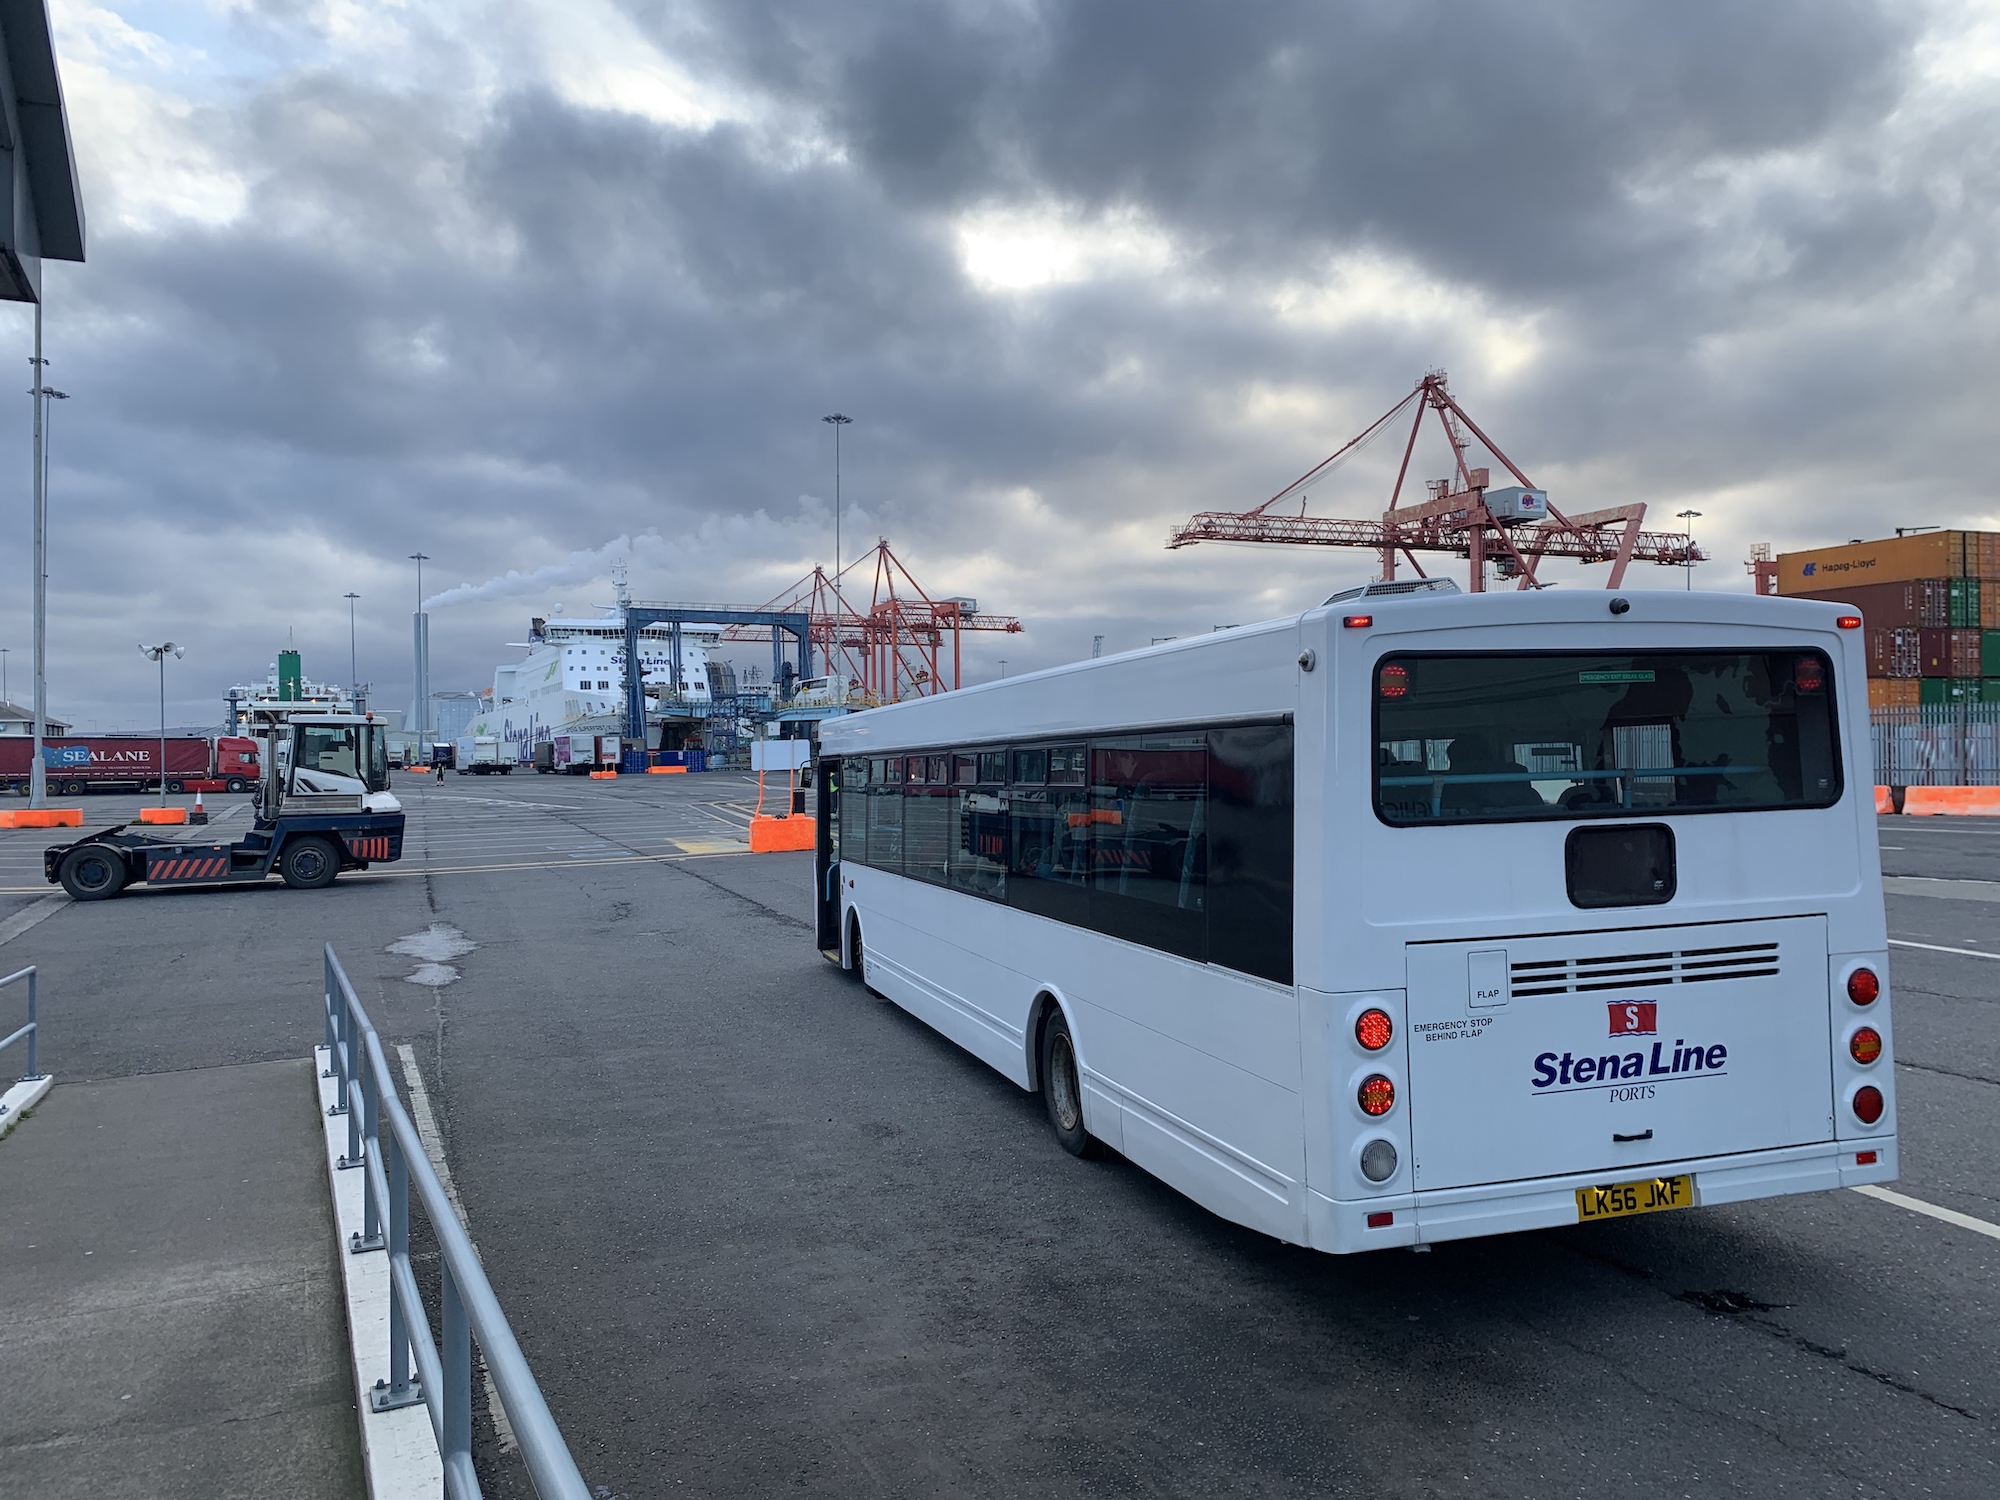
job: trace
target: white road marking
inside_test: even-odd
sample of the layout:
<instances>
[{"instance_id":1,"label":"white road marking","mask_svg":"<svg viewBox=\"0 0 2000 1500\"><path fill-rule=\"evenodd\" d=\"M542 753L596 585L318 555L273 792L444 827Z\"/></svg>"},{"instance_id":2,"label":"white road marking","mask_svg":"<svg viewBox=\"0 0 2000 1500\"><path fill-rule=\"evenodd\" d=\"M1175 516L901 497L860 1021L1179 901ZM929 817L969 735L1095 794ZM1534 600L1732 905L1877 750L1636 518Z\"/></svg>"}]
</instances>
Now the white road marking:
<instances>
[{"instance_id":1,"label":"white road marking","mask_svg":"<svg viewBox=\"0 0 2000 1500\"><path fill-rule=\"evenodd\" d=\"M402 1042L397 1048L410 1101L410 1112L427 1155L461 1224L470 1236L470 1227L462 1202L446 1161L443 1145L412 1046ZM512 1452L517 1446L517 1440L487 1366L482 1359L481 1372L490 1413L501 1452Z\"/></svg>"},{"instance_id":2,"label":"white road marking","mask_svg":"<svg viewBox=\"0 0 2000 1500\"><path fill-rule=\"evenodd\" d=\"M1992 881L1895 876L1883 878L1883 889L1889 894L1995 902L2000 902L2000 882Z\"/></svg>"},{"instance_id":3,"label":"white road marking","mask_svg":"<svg viewBox=\"0 0 2000 1500\"><path fill-rule=\"evenodd\" d=\"M0 923L0 945L9 942L50 916L57 910L70 903L70 898L64 893L58 892L46 896Z\"/></svg>"},{"instance_id":4,"label":"white road marking","mask_svg":"<svg viewBox=\"0 0 2000 1500\"><path fill-rule=\"evenodd\" d=\"M1850 1190L1889 1204L1932 1217L1947 1223L1996 1239L2000 1239L2000 1225L1967 1215L1873 1185L1861 1185Z\"/></svg>"},{"instance_id":5,"label":"white road marking","mask_svg":"<svg viewBox=\"0 0 2000 1500\"><path fill-rule=\"evenodd\" d=\"M1989 952L1906 940L1888 939L1889 945L1991 959L2000 959L2000 953Z\"/></svg>"}]
</instances>

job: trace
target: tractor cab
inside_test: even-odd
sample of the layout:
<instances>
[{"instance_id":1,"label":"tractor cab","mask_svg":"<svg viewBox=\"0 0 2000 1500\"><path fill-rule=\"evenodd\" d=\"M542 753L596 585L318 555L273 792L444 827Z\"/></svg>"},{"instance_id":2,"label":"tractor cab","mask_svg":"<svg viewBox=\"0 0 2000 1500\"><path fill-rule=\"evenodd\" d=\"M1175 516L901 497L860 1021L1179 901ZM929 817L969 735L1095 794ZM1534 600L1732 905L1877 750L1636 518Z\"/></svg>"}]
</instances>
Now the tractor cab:
<instances>
[{"instance_id":1,"label":"tractor cab","mask_svg":"<svg viewBox=\"0 0 2000 1500\"><path fill-rule=\"evenodd\" d=\"M386 725L372 715L317 713L288 714L255 730L270 748L262 759L266 771L258 786L257 807L259 824L307 814L342 812L398 813L402 805L390 790Z\"/></svg>"}]
</instances>

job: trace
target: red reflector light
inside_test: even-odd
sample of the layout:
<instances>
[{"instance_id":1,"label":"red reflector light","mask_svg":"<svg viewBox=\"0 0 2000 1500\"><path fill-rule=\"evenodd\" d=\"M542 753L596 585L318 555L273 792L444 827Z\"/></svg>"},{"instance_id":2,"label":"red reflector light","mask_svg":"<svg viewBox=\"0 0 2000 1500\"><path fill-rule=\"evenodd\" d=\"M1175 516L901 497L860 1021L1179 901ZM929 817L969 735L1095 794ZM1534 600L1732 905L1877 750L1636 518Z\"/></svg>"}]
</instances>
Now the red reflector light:
<instances>
[{"instance_id":1,"label":"red reflector light","mask_svg":"<svg viewBox=\"0 0 2000 1500\"><path fill-rule=\"evenodd\" d=\"M1872 1125L1879 1121L1884 1111L1885 1103L1883 1095L1879 1089L1871 1085L1862 1087L1854 1095L1852 1105L1855 1115L1863 1124Z\"/></svg>"},{"instance_id":2,"label":"red reflector light","mask_svg":"<svg viewBox=\"0 0 2000 1500\"><path fill-rule=\"evenodd\" d=\"M1372 626L1372 615L1351 615L1343 617L1343 627L1348 628L1368 628Z\"/></svg>"},{"instance_id":3,"label":"red reflector light","mask_svg":"<svg viewBox=\"0 0 2000 1500\"><path fill-rule=\"evenodd\" d=\"M1386 1047L1393 1037L1393 1023L1391 1017L1382 1009L1372 1008L1363 1012L1357 1019L1355 1030L1356 1039L1363 1048L1372 1052Z\"/></svg>"},{"instance_id":4,"label":"red reflector light","mask_svg":"<svg viewBox=\"0 0 2000 1500\"><path fill-rule=\"evenodd\" d=\"M1388 1227L1393 1224L1394 1216L1393 1211L1377 1211L1368 1214L1366 1220L1367 1227L1372 1228Z\"/></svg>"},{"instance_id":5,"label":"red reflector light","mask_svg":"<svg viewBox=\"0 0 2000 1500\"><path fill-rule=\"evenodd\" d=\"M1825 666L1822 660L1815 656L1801 656L1796 660L1794 679L1797 690L1802 693L1818 693L1825 689Z\"/></svg>"},{"instance_id":6,"label":"red reflector light","mask_svg":"<svg viewBox=\"0 0 2000 1500\"><path fill-rule=\"evenodd\" d=\"M1882 1053L1882 1039L1877 1031L1869 1027L1862 1027L1849 1039L1850 1054L1857 1063L1865 1065L1874 1063Z\"/></svg>"},{"instance_id":7,"label":"red reflector light","mask_svg":"<svg viewBox=\"0 0 2000 1500\"><path fill-rule=\"evenodd\" d=\"M1858 968L1849 977L1846 984L1847 995L1852 1003L1861 1006L1872 1004L1880 995L1880 981L1871 969Z\"/></svg>"},{"instance_id":8,"label":"red reflector light","mask_svg":"<svg viewBox=\"0 0 2000 1500\"><path fill-rule=\"evenodd\" d=\"M1878 1152L1872 1150L1856 1153L1856 1165L1872 1165L1878 1162Z\"/></svg>"},{"instance_id":9,"label":"red reflector light","mask_svg":"<svg viewBox=\"0 0 2000 1500\"><path fill-rule=\"evenodd\" d=\"M1380 696L1386 699L1399 699L1405 696L1409 689L1409 674L1407 668L1396 664L1389 664L1381 669L1378 679L1378 689Z\"/></svg>"},{"instance_id":10,"label":"red reflector light","mask_svg":"<svg viewBox=\"0 0 2000 1500\"><path fill-rule=\"evenodd\" d=\"M1372 1117L1386 1114L1395 1102L1395 1090L1392 1081L1383 1075L1376 1074L1368 1076L1361 1084L1357 1094L1358 1102L1364 1113Z\"/></svg>"},{"instance_id":11,"label":"red reflector light","mask_svg":"<svg viewBox=\"0 0 2000 1500\"><path fill-rule=\"evenodd\" d=\"M1844 615L1837 618L1837 627L1843 629L1859 629L1863 625L1862 617L1858 615Z\"/></svg>"}]
</instances>

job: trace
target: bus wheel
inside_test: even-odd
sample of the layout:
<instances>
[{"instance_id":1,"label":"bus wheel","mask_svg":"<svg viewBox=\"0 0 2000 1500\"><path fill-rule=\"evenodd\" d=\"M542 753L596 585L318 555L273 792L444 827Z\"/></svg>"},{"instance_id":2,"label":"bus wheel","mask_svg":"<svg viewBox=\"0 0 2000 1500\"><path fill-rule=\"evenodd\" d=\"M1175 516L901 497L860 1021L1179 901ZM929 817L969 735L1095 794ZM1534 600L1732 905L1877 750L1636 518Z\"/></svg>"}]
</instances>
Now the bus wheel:
<instances>
[{"instance_id":1,"label":"bus wheel","mask_svg":"<svg viewBox=\"0 0 2000 1500\"><path fill-rule=\"evenodd\" d=\"M73 899L80 901L107 899L117 896L127 883L128 871L121 857L101 847L86 846L71 851L63 860L59 873L60 882Z\"/></svg>"},{"instance_id":2,"label":"bus wheel","mask_svg":"<svg viewBox=\"0 0 2000 1500\"><path fill-rule=\"evenodd\" d=\"M1051 1012L1044 1026L1041 1051L1041 1081L1046 1110L1056 1137L1065 1150L1078 1157L1095 1155L1096 1143L1084 1128L1080 1076L1067 1020L1059 1009Z\"/></svg>"},{"instance_id":3,"label":"bus wheel","mask_svg":"<svg viewBox=\"0 0 2000 1500\"><path fill-rule=\"evenodd\" d=\"M338 872L338 859L331 845L319 837L298 838L287 845L279 860L279 873L287 886L297 889L316 889L331 885Z\"/></svg>"}]
</instances>

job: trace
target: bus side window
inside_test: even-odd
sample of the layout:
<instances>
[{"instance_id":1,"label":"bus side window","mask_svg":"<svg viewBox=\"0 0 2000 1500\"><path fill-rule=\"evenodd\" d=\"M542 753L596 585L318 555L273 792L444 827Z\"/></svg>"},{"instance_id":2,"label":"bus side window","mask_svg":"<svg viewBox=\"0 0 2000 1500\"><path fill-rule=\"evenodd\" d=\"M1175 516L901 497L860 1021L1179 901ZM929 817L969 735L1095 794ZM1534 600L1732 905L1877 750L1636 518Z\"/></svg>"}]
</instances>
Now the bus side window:
<instances>
[{"instance_id":1,"label":"bus side window","mask_svg":"<svg viewBox=\"0 0 2000 1500\"><path fill-rule=\"evenodd\" d=\"M1046 749L1018 749L1010 753L1014 784L1009 790L1008 855L1004 894L1008 905L1078 926L1089 926L1088 885L1088 798L1085 786L1045 786L1051 775L1052 752ZM1074 748L1080 763L1082 749Z\"/></svg>"},{"instance_id":2,"label":"bus side window","mask_svg":"<svg viewBox=\"0 0 2000 1500\"><path fill-rule=\"evenodd\" d=\"M903 874L934 884L945 884L952 827L952 795L947 780L951 757L941 756L909 757L910 776L903 793Z\"/></svg>"},{"instance_id":3,"label":"bus side window","mask_svg":"<svg viewBox=\"0 0 2000 1500\"><path fill-rule=\"evenodd\" d=\"M1287 724L1219 728L1208 732L1208 958L1211 963L1285 984L1293 983L1294 781L1293 727Z\"/></svg>"},{"instance_id":4,"label":"bus side window","mask_svg":"<svg viewBox=\"0 0 2000 1500\"><path fill-rule=\"evenodd\" d=\"M902 869L903 800L902 795L903 762L901 758L871 760L867 804L866 858L870 867L900 874Z\"/></svg>"},{"instance_id":5,"label":"bus side window","mask_svg":"<svg viewBox=\"0 0 2000 1500\"><path fill-rule=\"evenodd\" d=\"M1090 925L1097 931L1202 962L1209 957L1205 913L1207 876L1206 749L1204 733L1151 735L1092 741L1089 750L1090 803L1079 832L1089 835L1088 862L1091 874Z\"/></svg>"}]
</instances>

